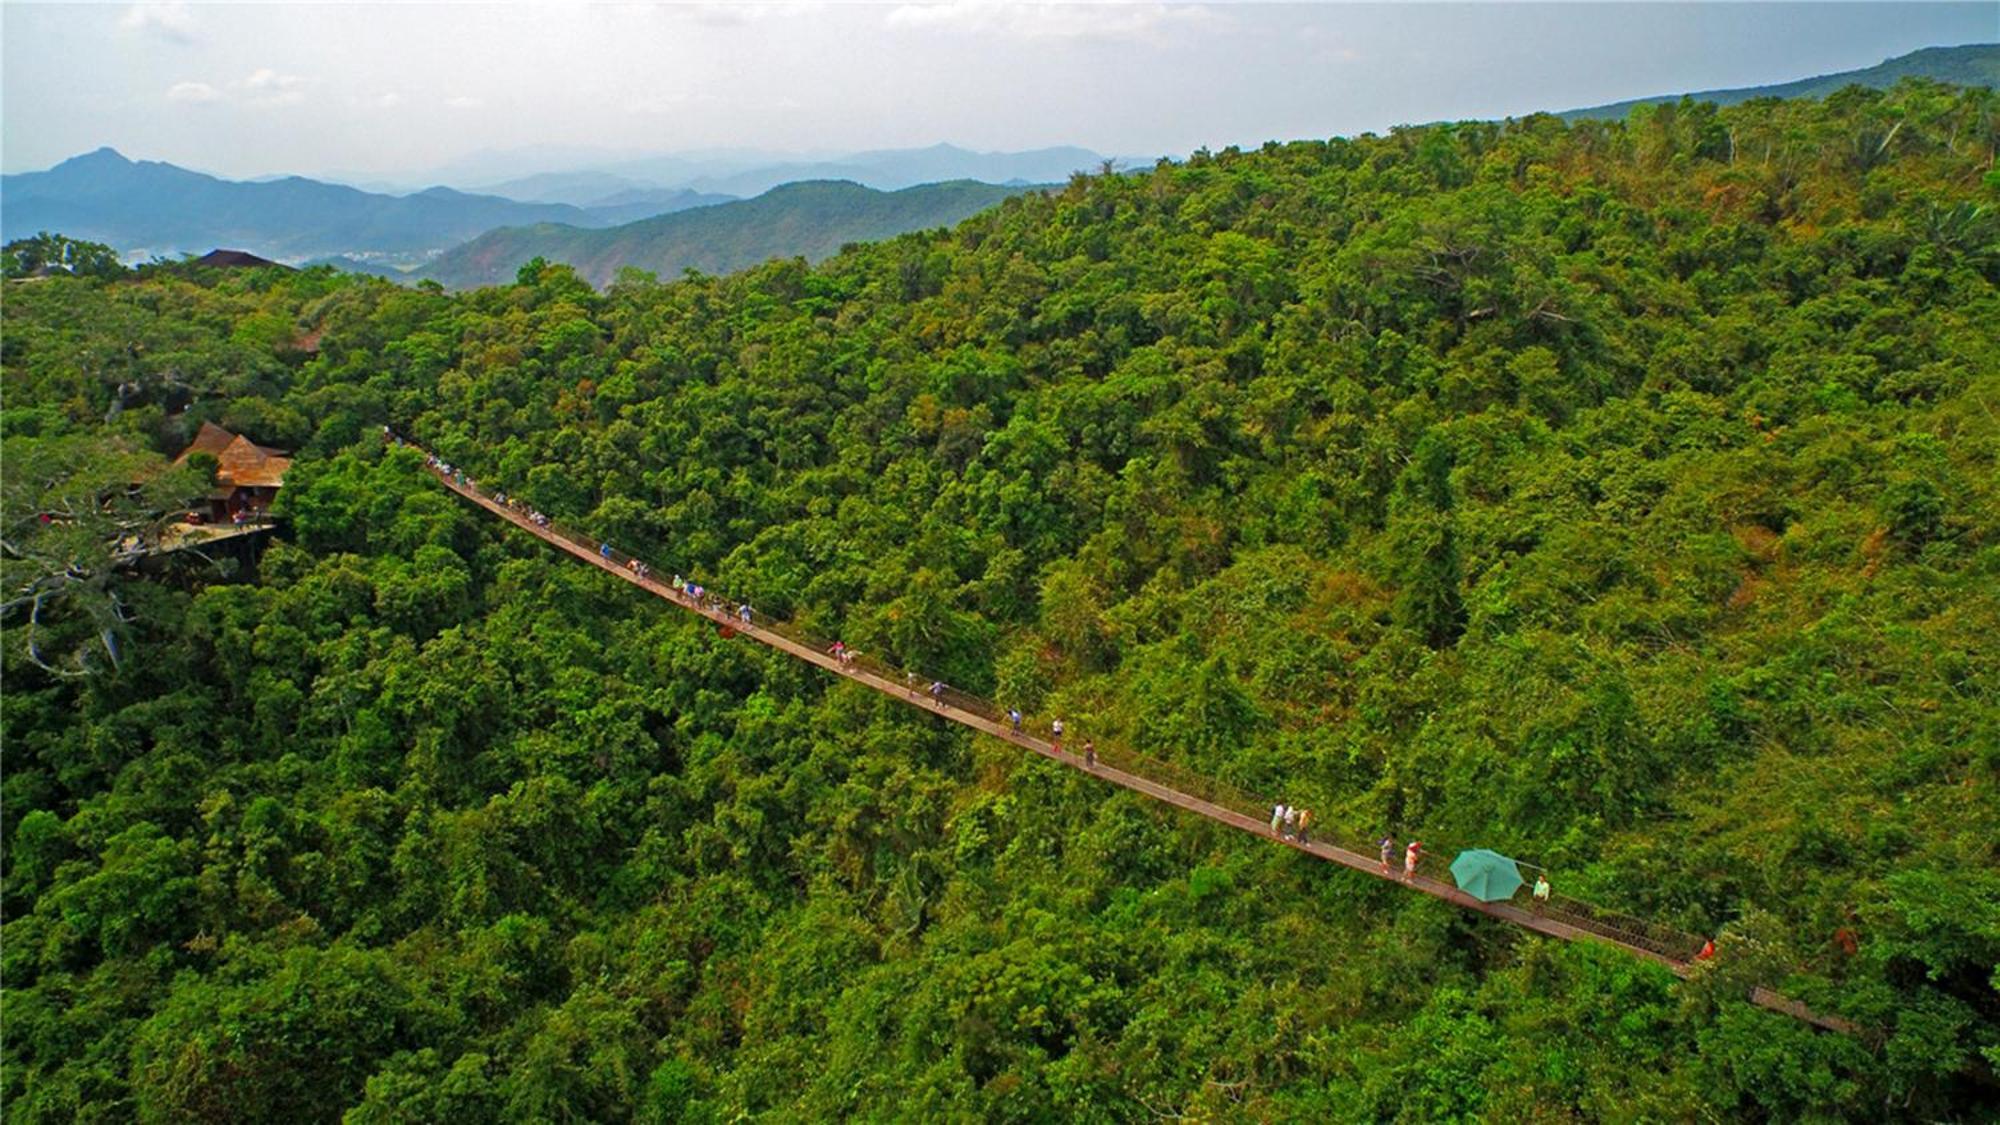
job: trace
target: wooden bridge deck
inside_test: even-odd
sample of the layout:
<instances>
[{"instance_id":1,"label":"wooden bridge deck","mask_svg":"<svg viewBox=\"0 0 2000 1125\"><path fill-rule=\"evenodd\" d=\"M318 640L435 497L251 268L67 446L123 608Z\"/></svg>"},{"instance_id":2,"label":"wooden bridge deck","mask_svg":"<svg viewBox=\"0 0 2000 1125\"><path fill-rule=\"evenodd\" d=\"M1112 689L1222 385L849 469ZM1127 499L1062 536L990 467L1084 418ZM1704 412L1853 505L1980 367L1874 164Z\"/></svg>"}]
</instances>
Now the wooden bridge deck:
<instances>
[{"instance_id":1,"label":"wooden bridge deck","mask_svg":"<svg viewBox=\"0 0 2000 1125\"><path fill-rule=\"evenodd\" d=\"M656 577L645 576L552 528L540 526L515 509L433 470L433 475L458 495L552 546L671 603L748 638L862 684L902 702L1124 788L1352 870L1389 881L1516 926L1562 940L1599 942L1662 965L1683 978L1691 973L1692 962L1606 926L1593 927L1586 919L1565 920L1561 913L1527 909L1504 902L1482 902L1448 882L1422 875L1406 881L1398 871L1385 872L1378 859L1323 841L1303 843L1272 831L1266 820L1103 762L1088 766L1080 754L1057 749L1051 742L1018 731L970 706L935 703L928 695L875 669L842 664L838 659L769 625L747 624L721 607L693 604ZM1858 1028L1848 1021L1818 1013L1767 988L1758 987L1749 997L1753 1003L1824 1029L1853 1034Z\"/></svg>"}]
</instances>

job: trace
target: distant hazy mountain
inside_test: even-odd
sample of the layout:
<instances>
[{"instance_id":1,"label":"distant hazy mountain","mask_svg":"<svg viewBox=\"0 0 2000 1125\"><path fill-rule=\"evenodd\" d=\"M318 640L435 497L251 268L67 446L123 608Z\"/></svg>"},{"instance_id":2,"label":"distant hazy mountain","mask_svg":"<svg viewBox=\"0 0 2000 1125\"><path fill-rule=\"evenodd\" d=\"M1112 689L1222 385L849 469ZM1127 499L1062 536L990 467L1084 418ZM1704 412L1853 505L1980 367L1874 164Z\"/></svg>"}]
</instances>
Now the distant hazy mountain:
<instances>
[{"instance_id":1,"label":"distant hazy mountain","mask_svg":"<svg viewBox=\"0 0 2000 1125\"><path fill-rule=\"evenodd\" d=\"M374 275L398 281L413 280L410 270L399 269L379 262L361 260L339 255L330 255L305 261L299 264L303 267L327 265L343 272Z\"/></svg>"},{"instance_id":2,"label":"distant hazy mountain","mask_svg":"<svg viewBox=\"0 0 2000 1125\"><path fill-rule=\"evenodd\" d=\"M595 224L606 226L620 225L679 211L737 201L737 196L697 192L690 189L652 189L624 193L584 208Z\"/></svg>"},{"instance_id":3,"label":"distant hazy mountain","mask_svg":"<svg viewBox=\"0 0 2000 1125\"><path fill-rule=\"evenodd\" d=\"M479 191L525 202L556 202L584 206L593 201L625 191L648 187L642 182L596 170L583 170L572 172L547 172L479 186Z\"/></svg>"},{"instance_id":4,"label":"distant hazy mountain","mask_svg":"<svg viewBox=\"0 0 2000 1125\"><path fill-rule=\"evenodd\" d=\"M631 191L681 189L737 197L755 196L783 183L817 180L847 180L882 190L964 179L988 183L1062 183L1073 171L1096 171L1107 158L1090 150L1076 147L1054 147L1022 152L976 152L946 143L918 149L891 149L842 154L769 152L760 150L721 150L663 154L551 167L533 174L505 179L464 180L441 174L436 182L470 184L472 190L527 202L565 203L586 207L598 206ZM501 153L468 160L468 167L489 167L501 159ZM547 155L540 150L523 150L516 155L525 160Z\"/></svg>"},{"instance_id":5,"label":"distant hazy mountain","mask_svg":"<svg viewBox=\"0 0 2000 1125\"><path fill-rule=\"evenodd\" d=\"M851 182L808 182L787 184L751 199L686 210L618 227L591 230L551 223L492 231L441 256L417 274L459 289L512 281L521 264L537 256L574 265L592 284L607 285L621 267L636 266L670 280L689 267L715 274L745 268L776 257L826 258L848 242L879 240L906 232L953 224L1027 188L954 181L883 193Z\"/></svg>"},{"instance_id":6,"label":"distant hazy mountain","mask_svg":"<svg viewBox=\"0 0 2000 1125\"><path fill-rule=\"evenodd\" d=\"M698 176L726 174L760 166L817 158L823 154L804 154L747 148L699 150L652 155L630 151L565 145L541 144L466 154L405 179L419 184L443 183L490 191L489 185L531 180L543 175L607 174L647 187L678 186ZM561 198L535 201L575 202Z\"/></svg>"},{"instance_id":7,"label":"distant hazy mountain","mask_svg":"<svg viewBox=\"0 0 2000 1125\"><path fill-rule=\"evenodd\" d=\"M1926 48L1863 69L1809 78L1782 84L1695 92L1685 96L1728 106L1761 97L1794 98L1820 98L1852 84L1885 89L1905 77L1919 77L1968 86L2000 86L2000 43ZM1565 112L1559 115L1567 120L1590 118L1623 119L1635 106L1680 101L1681 93L1647 97Z\"/></svg>"},{"instance_id":8,"label":"distant hazy mountain","mask_svg":"<svg viewBox=\"0 0 2000 1125\"><path fill-rule=\"evenodd\" d=\"M916 185L970 179L988 184L1064 182L1075 171L1096 171L1107 158L1084 148L1058 147L1013 153L975 152L944 143L927 148L862 152L834 160L775 164L723 175L703 175L686 181L682 185L703 191L750 197L785 183L818 180L846 180L880 190L891 191Z\"/></svg>"},{"instance_id":9,"label":"distant hazy mountain","mask_svg":"<svg viewBox=\"0 0 2000 1125\"><path fill-rule=\"evenodd\" d=\"M601 171L543 173L484 187L486 193L526 202L566 203L589 210L600 225L616 225L685 209L732 201L739 196L695 191L691 188L651 186L637 180Z\"/></svg>"},{"instance_id":10,"label":"distant hazy mountain","mask_svg":"<svg viewBox=\"0 0 2000 1125\"><path fill-rule=\"evenodd\" d=\"M418 259L500 226L544 222L600 227L652 214L646 202L628 202L599 213L567 205L529 203L438 188L403 196L383 195L297 177L257 182L230 181L159 162L133 162L107 147L63 162L48 171L0 177L0 240L8 241L44 230L108 244L127 254L202 252L221 244L288 261L331 255L403 255Z\"/></svg>"}]
</instances>

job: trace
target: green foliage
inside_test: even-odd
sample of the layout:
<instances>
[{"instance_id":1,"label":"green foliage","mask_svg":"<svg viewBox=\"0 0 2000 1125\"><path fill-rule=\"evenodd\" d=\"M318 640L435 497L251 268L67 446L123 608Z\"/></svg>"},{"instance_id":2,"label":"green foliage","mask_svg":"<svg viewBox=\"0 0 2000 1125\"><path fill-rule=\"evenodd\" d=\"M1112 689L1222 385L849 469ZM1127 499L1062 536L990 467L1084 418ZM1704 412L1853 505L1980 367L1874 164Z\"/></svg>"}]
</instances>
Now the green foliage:
<instances>
[{"instance_id":1,"label":"green foliage","mask_svg":"<svg viewBox=\"0 0 2000 1125\"><path fill-rule=\"evenodd\" d=\"M0 483L0 606L0 619L7 623L6 651L45 674L74 676L101 669L116 670L145 590L129 582L124 563L164 514L207 492L200 466L170 467L122 435L106 433L43 433L38 423L18 429L7 438L7 471Z\"/></svg>"},{"instance_id":2,"label":"green foliage","mask_svg":"<svg viewBox=\"0 0 2000 1125\"><path fill-rule=\"evenodd\" d=\"M105 245L42 232L32 237L15 240L0 249L0 276L11 279L58 273L102 279L119 277L127 272L114 249Z\"/></svg>"},{"instance_id":3,"label":"green foliage","mask_svg":"<svg viewBox=\"0 0 2000 1125\"><path fill-rule=\"evenodd\" d=\"M603 294L559 264L459 297L318 271L8 283L5 579L117 596L116 668L81 597L33 653L7 620L0 1097L17 1120L1260 1119L1974 1120L1991 1114L1978 1060L2000 1061L2000 646L2000 259L1990 253L1994 95L1918 84L1814 102L1649 110L1620 125L1532 118L1208 154L1011 199L955 227L722 277L624 278ZM385 422L524 502L759 608L1095 737L1312 808L1324 836L1484 844L1549 867L1558 889L1721 940L1689 981L1607 949L1553 944L1114 791L700 624L469 510L378 434ZM236 581L110 566L103 528L167 502L126 488L212 417L300 450L277 505L284 534ZM1832 1036L1744 1002L1759 981L1865 1026L1866 1038Z\"/></svg>"}]
</instances>

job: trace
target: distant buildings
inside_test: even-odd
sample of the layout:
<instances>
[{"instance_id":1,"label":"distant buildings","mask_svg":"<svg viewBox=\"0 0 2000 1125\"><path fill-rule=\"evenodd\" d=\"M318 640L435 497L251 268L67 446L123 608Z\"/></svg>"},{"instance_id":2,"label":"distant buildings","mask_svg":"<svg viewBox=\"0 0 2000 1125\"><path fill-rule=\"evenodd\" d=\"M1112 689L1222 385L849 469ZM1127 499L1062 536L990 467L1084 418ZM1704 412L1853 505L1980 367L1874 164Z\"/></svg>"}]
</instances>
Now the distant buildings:
<instances>
[{"instance_id":1,"label":"distant buildings","mask_svg":"<svg viewBox=\"0 0 2000 1125\"><path fill-rule=\"evenodd\" d=\"M216 458L215 489L206 497L206 509L194 509L204 517L221 523L263 516L280 487L291 460L283 451L260 446L211 422L204 422L194 439L176 460L175 465L185 464L194 453L207 453Z\"/></svg>"}]
</instances>

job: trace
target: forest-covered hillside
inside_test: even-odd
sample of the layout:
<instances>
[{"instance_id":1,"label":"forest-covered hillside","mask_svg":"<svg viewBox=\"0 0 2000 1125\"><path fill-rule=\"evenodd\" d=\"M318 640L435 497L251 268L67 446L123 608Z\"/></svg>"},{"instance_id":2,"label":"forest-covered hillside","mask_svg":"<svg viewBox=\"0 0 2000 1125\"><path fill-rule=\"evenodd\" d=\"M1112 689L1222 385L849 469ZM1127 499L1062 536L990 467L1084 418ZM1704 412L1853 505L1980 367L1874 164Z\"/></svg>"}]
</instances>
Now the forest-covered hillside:
<instances>
[{"instance_id":1,"label":"forest-covered hillside","mask_svg":"<svg viewBox=\"0 0 2000 1125\"><path fill-rule=\"evenodd\" d=\"M668 285L629 273L601 294L564 266L459 296L315 270L27 279L5 287L4 1081L12 1121L1087 1120L1988 1120L2000 1092L2000 99L1914 82L1813 101L1643 108L1622 124L1535 118L1226 151L1014 198L945 231ZM870 652L1320 813L1329 828L1474 842L1548 866L1560 889L1718 940L1690 981L1602 948L1553 943L1120 793L708 628L477 514L378 436L385 424L571 524ZM138 573L109 568L106 537L202 482L164 463L205 420L297 454L277 504L289 527L251 573L185 556ZM1831 1035L1744 1002L1761 980L1868 1029Z\"/></svg>"},{"instance_id":2,"label":"forest-covered hillside","mask_svg":"<svg viewBox=\"0 0 2000 1125\"><path fill-rule=\"evenodd\" d=\"M827 258L848 244L953 224L1027 188L960 180L882 192L853 182L799 182L782 185L752 199L734 200L596 230L556 223L500 227L452 249L424 267L416 275L456 289L498 284L514 276L523 264L538 258L570 266L598 287L610 284L622 269L634 268L672 279L690 269L711 273L741 270L775 258L802 257L812 262Z\"/></svg>"},{"instance_id":3,"label":"forest-covered hillside","mask_svg":"<svg viewBox=\"0 0 2000 1125\"><path fill-rule=\"evenodd\" d=\"M1914 78L1964 86L2000 87L2000 43L1976 43L1928 47L1886 60L1872 67L1775 84L1642 98L1560 113L1567 121L1585 117L1622 119L1638 106L1681 101L1682 96L1726 106L1761 98L1819 98L1834 94L1850 86L1889 89L1904 80Z\"/></svg>"}]
</instances>

